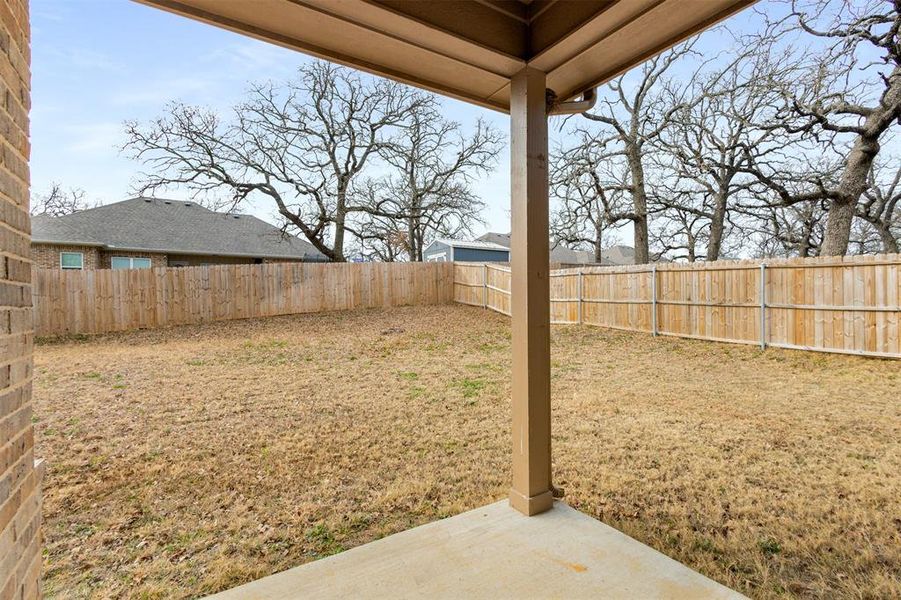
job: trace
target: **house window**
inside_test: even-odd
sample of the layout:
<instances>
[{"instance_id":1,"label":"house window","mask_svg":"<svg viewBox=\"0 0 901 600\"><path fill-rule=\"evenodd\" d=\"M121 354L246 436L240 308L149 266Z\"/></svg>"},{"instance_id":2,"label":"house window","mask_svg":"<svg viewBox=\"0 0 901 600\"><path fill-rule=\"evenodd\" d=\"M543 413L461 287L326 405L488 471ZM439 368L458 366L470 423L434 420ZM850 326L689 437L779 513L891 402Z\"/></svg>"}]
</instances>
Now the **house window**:
<instances>
[{"instance_id":1,"label":"house window","mask_svg":"<svg viewBox=\"0 0 901 600\"><path fill-rule=\"evenodd\" d=\"M60 265L62 269L66 270L70 269L75 270L83 270L83 253L77 252L60 252Z\"/></svg>"},{"instance_id":2,"label":"house window","mask_svg":"<svg viewBox=\"0 0 901 600\"><path fill-rule=\"evenodd\" d=\"M147 258L129 257L114 257L111 258L111 269L147 269L151 268L151 259Z\"/></svg>"}]
</instances>

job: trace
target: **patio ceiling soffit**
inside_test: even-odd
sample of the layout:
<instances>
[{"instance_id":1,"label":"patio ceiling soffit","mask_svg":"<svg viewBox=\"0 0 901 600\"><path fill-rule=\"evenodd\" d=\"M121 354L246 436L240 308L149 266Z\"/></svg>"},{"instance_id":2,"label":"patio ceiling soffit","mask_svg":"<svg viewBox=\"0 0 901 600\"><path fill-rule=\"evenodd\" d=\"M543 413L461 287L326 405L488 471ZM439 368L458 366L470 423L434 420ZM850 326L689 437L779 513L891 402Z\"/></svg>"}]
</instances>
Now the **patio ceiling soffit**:
<instances>
[{"instance_id":1,"label":"patio ceiling soffit","mask_svg":"<svg viewBox=\"0 0 901 600\"><path fill-rule=\"evenodd\" d=\"M510 78L527 64L546 73L548 86L563 101L610 79L751 4L754 0L265 0L137 0L143 3L306 53L503 112L510 110Z\"/></svg>"}]
</instances>

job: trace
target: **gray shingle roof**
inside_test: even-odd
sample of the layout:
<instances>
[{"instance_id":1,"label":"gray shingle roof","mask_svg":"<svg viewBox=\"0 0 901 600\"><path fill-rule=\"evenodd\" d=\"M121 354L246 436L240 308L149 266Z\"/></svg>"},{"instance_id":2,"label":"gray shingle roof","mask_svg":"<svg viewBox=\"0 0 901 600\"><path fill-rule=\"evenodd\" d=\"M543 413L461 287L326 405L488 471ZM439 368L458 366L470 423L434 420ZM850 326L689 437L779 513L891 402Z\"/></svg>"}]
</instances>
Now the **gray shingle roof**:
<instances>
[{"instance_id":1,"label":"gray shingle roof","mask_svg":"<svg viewBox=\"0 0 901 600\"><path fill-rule=\"evenodd\" d=\"M488 250L509 250L509 244L504 245L482 240L471 241L459 240L455 240L447 238L439 238L434 240L434 242L457 248L483 249Z\"/></svg>"},{"instance_id":2,"label":"gray shingle roof","mask_svg":"<svg viewBox=\"0 0 901 600\"><path fill-rule=\"evenodd\" d=\"M139 197L59 217L39 215L32 218L32 241L38 243L92 245L113 249L137 251L150 251L173 254L196 254L301 259L312 261L322 261L326 258L308 242L294 236L283 234L280 229L253 216L222 213L211 211L193 202Z\"/></svg>"},{"instance_id":3,"label":"gray shingle roof","mask_svg":"<svg viewBox=\"0 0 901 600\"><path fill-rule=\"evenodd\" d=\"M564 264L590 264L594 262L594 255L590 252L571 249L553 242L549 241L550 262ZM501 245L507 248L511 246L510 234L505 234L494 232L488 232L477 238L477 240Z\"/></svg>"},{"instance_id":4,"label":"gray shingle roof","mask_svg":"<svg viewBox=\"0 0 901 600\"><path fill-rule=\"evenodd\" d=\"M565 264L591 264L595 262L593 252L569 249L550 240L550 262ZM624 245L615 245L602 250L601 265L616 266L633 265L635 261L635 251L633 247ZM488 232L477 238L477 240L495 243L510 248L510 234L505 234L494 232ZM654 262L671 262L667 259L659 258Z\"/></svg>"}]
</instances>

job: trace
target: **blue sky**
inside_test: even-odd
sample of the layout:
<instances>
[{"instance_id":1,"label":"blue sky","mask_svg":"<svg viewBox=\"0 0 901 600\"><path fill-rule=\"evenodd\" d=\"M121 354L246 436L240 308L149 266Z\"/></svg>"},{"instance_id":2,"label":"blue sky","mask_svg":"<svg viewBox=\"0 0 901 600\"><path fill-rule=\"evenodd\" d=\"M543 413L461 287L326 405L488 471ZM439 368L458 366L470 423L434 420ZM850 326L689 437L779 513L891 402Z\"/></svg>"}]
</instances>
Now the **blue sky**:
<instances>
[{"instance_id":1,"label":"blue sky","mask_svg":"<svg viewBox=\"0 0 901 600\"><path fill-rule=\"evenodd\" d=\"M122 143L122 122L128 119L147 120L159 114L167 101L175 99L226 110L241 98L249 80L286 79L308 58L293 52L131 2L119 0L32 0L33 55L32 166L33 189L40 194L54 182L86 190L90 202L110 203L129 197L141 165L121 155L116 147ZM509 191L508 154L502 154L496 172L476 183L476 190L488 207L484 215L489 230L509 231ZM509 127L507 116L446 98L442 100L448 117L469 126L482 116L506 133ZM723 36L714 32L704 37L704 50L722 50ZM273 221L272 209L264 203L242 209ZM755 19L749 12L732 19L732 25L744 28ZM561 135L555 130L552 134L552 143Z\"/></svg>"},{"instance_id":2,"label":"blue sky","mask_svg":"<svg viewBox=\"0 0 901 600\"><path fill-rule=\"evenodd\" d=\"M54 182L86 190L88 201L106 203L128 198L141 165L121 155L117 148L122 142L122 122L128 119L147 120L159 114L167 101L176 99L226 110L240 100L249 81L289 78L307 56L138 4L119 0L32 0L33 55L32 182L34 192L43 192ZM485 216L490 228L507 231L509 195L508 154L501 155L496 172L477 183L477 191L488 206ZM445 98L444 105L448 117L469 126L482 116L506 133L508 126L507 116ZM275 222L270 207L264 203L243 209Z\"/></svg>"}]
</instances>

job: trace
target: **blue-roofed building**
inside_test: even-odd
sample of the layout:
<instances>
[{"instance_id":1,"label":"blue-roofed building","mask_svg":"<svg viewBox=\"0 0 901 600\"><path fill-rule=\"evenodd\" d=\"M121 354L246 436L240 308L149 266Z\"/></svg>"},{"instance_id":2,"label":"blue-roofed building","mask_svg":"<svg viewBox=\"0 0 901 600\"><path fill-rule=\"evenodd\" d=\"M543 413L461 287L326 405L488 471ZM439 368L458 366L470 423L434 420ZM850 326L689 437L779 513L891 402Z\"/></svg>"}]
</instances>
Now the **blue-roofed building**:
<instances>
[{"instance_id":1,"label":"blue-roofed building","mask_svg":"<svg viewBox=\"0 0 901 600\"><path fill-rule=\"evenodd\" d=\"M496 262L507 263L510 259L510 249L494 242L478 241L466 241L446 239L435 239L423 252L423 261L428 262Z\"/></svg>"}]
</instances>

